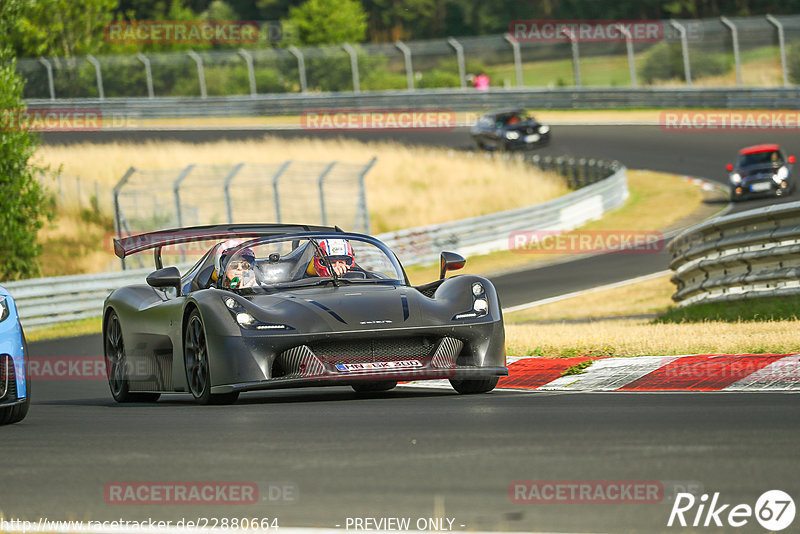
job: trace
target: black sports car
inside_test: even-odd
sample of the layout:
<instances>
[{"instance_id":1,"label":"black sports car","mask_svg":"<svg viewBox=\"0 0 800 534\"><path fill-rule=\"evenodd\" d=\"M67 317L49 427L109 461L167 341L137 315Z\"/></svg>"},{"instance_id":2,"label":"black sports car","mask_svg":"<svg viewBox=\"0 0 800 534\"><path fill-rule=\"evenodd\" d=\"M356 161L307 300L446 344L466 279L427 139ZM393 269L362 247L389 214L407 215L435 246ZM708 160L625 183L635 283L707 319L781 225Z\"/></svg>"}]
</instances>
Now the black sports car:
<instances>
[{"instance_id":1,"label":"black sports car","mask_svg":"<svg viewBox=\"0 0 800 534\"><path fill-rule=\"evenodd\" d=\"M491 150L508 150L523 149L546 145L550 142L551 131L548 125L541 124L523 110L515 108L502 110L484 114L471 128L471 133L473 141L477 148Z\"/></svg>"},{"instance_id":2,"label":"black sports car","mask_svg":"<svg viewBox=\"0 0 800 534\"><path fill-rule=\"evenodd\" d=\"M121 287L105 300L103 319L105 357L112 396L119 402L154 401L163 393L190 392L199 403L228 403L236 401L240 392L298 386L349 385L357 391L381 391L393 388L399 381L448 379L459 393L489 392L508 371L505 365L504 326L496 291L489 280L471 274L445 278L446 271L461 268L466 260L454 253L442 252L440 279L422 286L412 286L396 256L381 241L366 235L342 232L339 228L265 224L212 226L149 233L114 241L118 257L153 249L157 270L147 277L147 284ZM195 265L182 275L176 267L162 267L161 248L203 239L225 240L212 246Z\"/></svg>"},{"instance_id":3,"label":"black sports car","mask_svg":"<svg viewBox=\"0 0 800 534\"><path fill-rule=\"evenodd\" d=\"M787 196L791 194L795 186L791 173L792 165L795 161L795 156L785 157L778 144L763 144L748 147L741 149L735 165L729 164L725 167L729 174L729 179L731 190L731 199L735 201L750 197L763 196Z\"/></svg>"}]
</instances>

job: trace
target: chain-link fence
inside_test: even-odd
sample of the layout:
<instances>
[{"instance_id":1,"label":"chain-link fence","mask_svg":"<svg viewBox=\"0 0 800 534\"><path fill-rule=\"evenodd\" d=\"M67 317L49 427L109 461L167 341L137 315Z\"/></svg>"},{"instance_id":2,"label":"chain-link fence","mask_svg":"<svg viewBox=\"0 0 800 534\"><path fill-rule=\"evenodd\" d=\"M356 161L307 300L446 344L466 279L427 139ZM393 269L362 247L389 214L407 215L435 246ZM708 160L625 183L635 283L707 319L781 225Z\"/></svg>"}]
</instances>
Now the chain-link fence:
<instances>
[{"instance_id":1,"label":"chain-link fence","mask_svg":"<svg viewBox=\"0 0 800 534\"><path fill-rule=\"evenodd\" d=\"M127 235L163 229L212 224L267 222L336 225L345 230L370 233L364 181L366 174L377 161L374 157L370 162L363 164L336 162L319 162L287 161L275 163L242 163L231 165L189 165L181 169L145 170L131 167L113 190L115 228L117 235Z\"/></svg>"},{"instance_id":2,"label":"chain-link fence","mask_svg":"<svg viewBox=\"0 0 800 534\"><path fill-rule=\"evenodd\" d=\"M793 67L800 53L800 16L767 17L737 17L714 19L670 21L649 21L658 27L657 38L637 39L633 34L616 31L614 39L568 39L568 32L553 39L531 39L528 33L389 43L314 47L262 48L99 57L20 59L16 65L25 82L25 98L40 99L135 97L225 96L322 91L364 91L468 87L472 76L485 72L494 87L637 87L643 85L696 85L777 87L800 81L800 65ZM605 25L605 32L631 21L594 21Z\"/></svg>"}]
</instances>

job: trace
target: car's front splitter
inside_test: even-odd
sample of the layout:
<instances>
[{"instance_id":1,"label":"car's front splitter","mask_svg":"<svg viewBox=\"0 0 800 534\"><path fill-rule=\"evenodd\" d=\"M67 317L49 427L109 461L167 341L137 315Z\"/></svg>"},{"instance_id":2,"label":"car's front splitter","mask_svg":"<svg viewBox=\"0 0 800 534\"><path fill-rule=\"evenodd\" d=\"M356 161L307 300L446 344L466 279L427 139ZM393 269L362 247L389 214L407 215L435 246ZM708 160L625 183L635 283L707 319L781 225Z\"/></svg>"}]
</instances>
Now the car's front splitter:
<instances>
[{"instance_id":1,"label":"car's front splitter","mask_svg":"<svg viewBox=\"0 0 800 534\"><path fill-rule=\"evenodd\" d=\"M415 372L405 372L347 373L336 374L331 372L311 377L281 377L263 381L215 386L210 389L212 394L228 393L234 391L244 392L285 388L302 387L345 386L364 381L396 381L401 382L427 380L455 379L464 380L508 376L508 367L459 367L448 369L427 369Z\"/></svg>"}]
</instances>

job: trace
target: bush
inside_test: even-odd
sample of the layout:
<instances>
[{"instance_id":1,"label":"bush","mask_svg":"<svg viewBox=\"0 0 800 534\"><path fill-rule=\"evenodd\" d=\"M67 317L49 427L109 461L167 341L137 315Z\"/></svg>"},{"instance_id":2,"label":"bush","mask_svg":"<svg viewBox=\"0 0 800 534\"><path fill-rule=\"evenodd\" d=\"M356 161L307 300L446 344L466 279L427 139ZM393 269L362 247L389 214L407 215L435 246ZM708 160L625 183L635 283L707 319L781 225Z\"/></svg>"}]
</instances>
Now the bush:
<instances>
[{"instance_id":1,"label":"bush","mask_svg":"<svg viewBox=\"0 0 800 534\"><path fill-rule=\"evenodd\" d=\"M0 216L0 280L10 280L36 276L41 272L37 259L42 249L37 241L37 235L47 211L46 198L40 185L33 175L34 170L28 163L36 148L36 138L10 121L24 111L22 99L22 81L16 72L16 61L9 45L0 45L0 109L5 116L0 116ZM5 0L0 6L0 32L5 36L18 15L21 4L16 0Z\"/></svg>"},{"instance_id":2,"label":"bush","mask_svg":"<svg viewBox=\"0 0 800 534\"><path fill-rule=\"evenodd\" d=\"M650 84L657 80L668 80L674 78L678 78L685 81L685 74L681 43L670 43L662 42L652 47L647 53L640 74L646 83ZM730 71L733 65L732 61L727 55L690 51L690 65L692 77L697 78L724 74Z\"/></svg>"},{"instance_id":3,"label":"bush","mask_svg":"<svg viewBox=\"0 0 800 534\"><path fill-rule=\"evenodd\" d=\"M459 88L460 86L459 74L438 69L433 69L433 70L421 73L422 74L421 79L417 80L415 84L416 87L421 89L436 88Z\"/></svg>"}]
</instances>

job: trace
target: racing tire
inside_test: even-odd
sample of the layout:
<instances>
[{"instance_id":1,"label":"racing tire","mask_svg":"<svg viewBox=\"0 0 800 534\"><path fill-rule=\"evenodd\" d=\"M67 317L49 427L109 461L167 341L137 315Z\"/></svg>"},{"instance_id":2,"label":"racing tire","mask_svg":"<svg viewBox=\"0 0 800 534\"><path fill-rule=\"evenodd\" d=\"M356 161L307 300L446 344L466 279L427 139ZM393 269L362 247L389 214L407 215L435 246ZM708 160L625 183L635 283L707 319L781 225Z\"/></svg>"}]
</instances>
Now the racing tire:
<instances>
[{"instance_id":1,"label":"racing tire","mask_svg":"<svg viewBox=\"0 0 800 534\"><path fill-rule=\"evenodd\" d=\"M116 312L112 311L108 316L103 334L104 356L109 387L113 398L117 403L156 402L160 397L160 393L136 393L130 392L130 385L127 373L127 361L123 336L120 322Z\"/></svg>"},{"instance_id":2,"label":"racing tire","mask_svg":"<svg viewBox=\"0 0 800 534\"><path fill-rule=\"evenodd\" d=\"M397 386L397 381L366 381L350 384L354 391L360 393L389 391Z\"/></svg>"},{"instance_id":3,"label":"racing tire","mask_svg":"<svg viewBox=\"0 0 800 534\"><path fill-rule=\"evenodd\" d=\"M460 394L469 394L486 393L492 391L496 386L500 378L496 376L481 379L465 380L450 379L449 381L454 389Z\"/></svg>"},{"instance_id":4,"label":"racing tire","mask_svg":"<svg viewBox=\"0 0 800 534\"><path fill-rule=\"evenodd\" d=\"M194 309L189 316L184 334L184 360L187 382L190 391L198 404L206 405L213 404L218 405L235 403L239 396L239 392L235 392L220 394L211 394L211 377L205 331L202 319L198 310Z\"/></svg>"}]
</instances>

